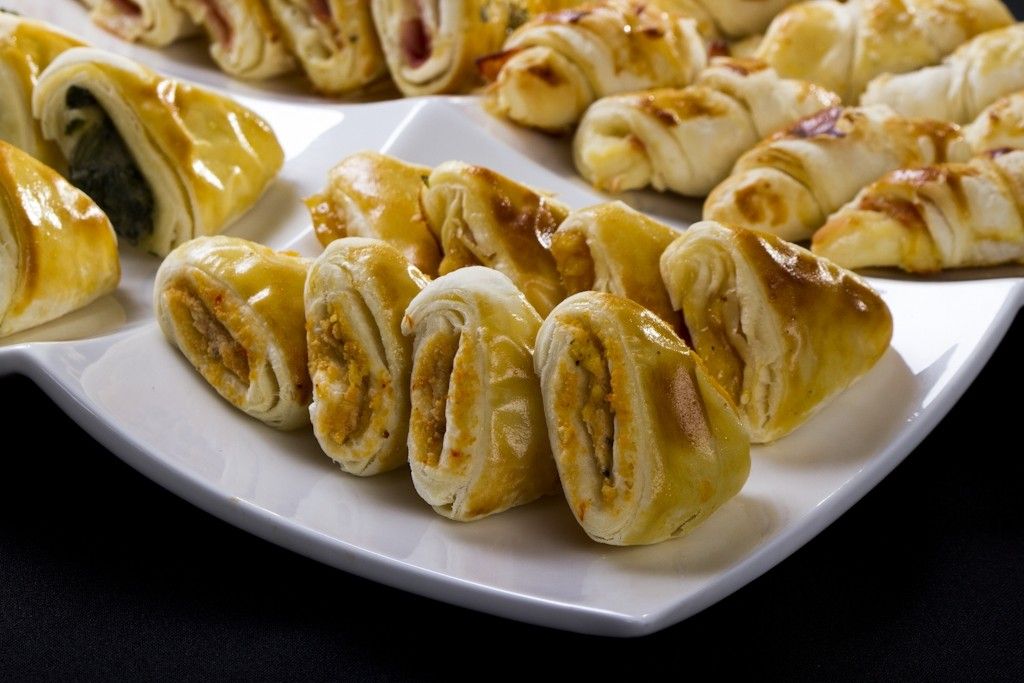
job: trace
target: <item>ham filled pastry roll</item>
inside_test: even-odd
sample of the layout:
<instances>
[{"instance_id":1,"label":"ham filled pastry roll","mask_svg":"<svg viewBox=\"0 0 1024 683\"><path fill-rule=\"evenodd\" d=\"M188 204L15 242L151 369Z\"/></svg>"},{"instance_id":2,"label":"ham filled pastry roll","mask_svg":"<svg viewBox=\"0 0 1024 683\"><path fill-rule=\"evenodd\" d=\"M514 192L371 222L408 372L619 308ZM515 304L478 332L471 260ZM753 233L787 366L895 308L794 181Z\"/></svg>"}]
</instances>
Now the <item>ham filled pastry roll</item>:
<instances>
[{"instance_id":1,"label":"ham filled pastry roll","mask_svg":"<svg viewBox=\"0 0 1024 683\"><path fill-rule=\"evenodd\" d=\"M408 442L409 462L416 490L440 515L462 521L473 520L526 503L555 490L557 478L548 443L540 391L532 360L533 345L542 320L508 278L493 269L469 267L433 280L411 301L402 324L403 333L413 336L414 359L411 380L411 413Z\"/></svg>"},{"instance_id":2,"label":"ham filled pastry roll","mask_svg":"<svg viewBox=\"0 0 1024 683\"><path fill-rule=\"evenodd\" d=\"M164 334L224 399L249 415L273 427L287 431L308 424L311 387L307 367L303 289L309 265L308 259L285 253L279 253L253 242L228 236L199 237L178 247L161 263L154 285L154 311Z\"/></svg>"},{"instance_id":3,"label":"ham filled pastry roll","mask_svg":"<svg viewBox=\"0 0 1024 683\"><path fill-rule=\"evenodd\" d=\"M0 141L0 337L50 321L85 305L116 288L120 275L116 236L107 218L91 199L71 185L55 171L13 146Z\"/></svg>"},{"instance_id":4,"label":"ham filled pastry roll","mask_svg":"<svg viewBox=\"0 0 1024 683\"><path fill-rule=\"evenodd\" d=\"M33 98L33 109L47 138L56 141L69 162L69 179L93 198L108 215L120 237L160 256L192 237L219 232L257 201L282 164L283 153L270 127L254 113L224 96L161 76L123 57L90 48L77 48L61 54L40 77Z\"/></svg>"},{"instance_id":5,"label":"ham filled pastry roll","mask_svg":"<svg viewBox=\"0 0 1024 683\"><path fill-rule=\"evenodd\" d=\"M731 401L674 331L658 317L632 301L606 293L586 292L569 297L553 311L540 329L534 361L540 381L551 444L565 496L581 527L596 541L616 545L651 544L688 533L742 488L750 470L749 441L744 424Z\"/></svg>"},{"instance_id":6,"label":"ham filled pastry roll","mask_svg":"<svg viewBox=\"0 0 1024 683\"><path fill-rule=\"evenodd\" d=\"M181 38L194 34L198 29L186 13L175 0L94 0L90 5L90 18L98 25L125 40L141 42L158 47L167 45Z\"/></svg>"},{"instance_id":7,"label":"ham filled pastry roll","mask_svg":"<svg viewBox=\"0 0 1024 683\"><path fill-rule=\"evenodd\" d=\"M271 13L266 0L174 0L178 5L188 13L192 21L203 28L210 42L210 55L219 67L228 74L249 79L266 79L292 71L295 66L295 62L287 47L282 31Z\"/></svg>"},{"instance_id":8,"label":"ham filled pastry roll","mask_svg":"<svg viewBox=\"0 0 1024 683\"><path fill-rule=\"evenodd\" d=\"M412 363L412 339L402 335L401 324L407 307L428 281L396 248L378 240L354 237L333 241L311 267L305 287L306 330L313 395L310 414L315 435L325 452L347 472L365 477L399 467L407 462L407 438L410 409L409 386Z\"/></svg>"},{"instance_id":9,"label":"ham filled pastry roll","mask_svg":"<svg viewBox=\"0 0 1024 683\"><path fill-rule=\"evenodd\" d=\"M791 432L830 399L870 369L888 348L892 332L892 316L879 295L857 276L804 249L773 236L707 221L693 225L667 249L661 258L661 272L676 310L680 310L696 350L715 379L724 387L744 415L754 442L769 442Z\"/></svg>"}]
</instances>

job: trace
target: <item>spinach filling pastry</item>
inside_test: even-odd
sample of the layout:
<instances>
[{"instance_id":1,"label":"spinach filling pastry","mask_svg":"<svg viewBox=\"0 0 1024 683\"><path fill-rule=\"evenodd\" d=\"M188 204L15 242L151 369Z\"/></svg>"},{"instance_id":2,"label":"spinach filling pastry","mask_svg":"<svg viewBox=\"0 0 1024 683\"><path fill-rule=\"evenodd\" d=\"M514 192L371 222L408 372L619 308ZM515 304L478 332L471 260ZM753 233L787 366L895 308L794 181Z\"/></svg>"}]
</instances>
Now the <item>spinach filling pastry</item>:
<instances>
[{"instance_id":1,"label":"spinach filling pastry","mask_svg":"<svg viewBox=\"0 0 1024 683\"><path fill-rule=\"evenodd\" d=\"M57 143L68 161L68 177L88 194L108 213L117 232L127 241L160 256L193 237L217 233L256 202L282 165L283 153L271 129L260 117L228 98L159 75L122 57L86 47L64 52L40 77L33 96L33 108L46 138Z\"/></svg>"}]
</instances>

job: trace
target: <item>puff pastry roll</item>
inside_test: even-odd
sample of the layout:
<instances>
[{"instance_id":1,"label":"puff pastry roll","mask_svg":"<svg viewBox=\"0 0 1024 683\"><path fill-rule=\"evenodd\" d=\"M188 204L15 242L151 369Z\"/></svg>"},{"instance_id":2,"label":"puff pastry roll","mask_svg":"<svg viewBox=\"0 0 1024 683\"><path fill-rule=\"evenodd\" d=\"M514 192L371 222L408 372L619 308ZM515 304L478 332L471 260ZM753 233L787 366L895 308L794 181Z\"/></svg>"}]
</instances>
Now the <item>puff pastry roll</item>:
<instances>
[{"instance_id":1,"label":"puff pastry roll","mask_svg":"<svg viewBox=\"0 0 1024 683\"><path fill-rule=\"evenodd\" d=\"M420 197L423 214L429 228L438 237L444 256L438 271L443 275L466 266L481 265L498 270L508 276L543 318L565 296L553 258L548 250L551 236L568 214L568 208L559 202L486 168L451 161L434 168Z\"/></svg>"},{"instance_id":2,"label":"puff pastry roll","mask_svg":"<svg viewBox=\"0 0 1024 683\"><path fill-rule=\"evenodd\" d=\"M946 268L1024 263L1024 149L980 155L967 163L942 165L895 171L861 191L853 201L831 216L823 228L814 234L812 251L845 267L895 266L911 272L931 272Z\"/></svg>"},{"instance_id":3,"label":"puff pastry roll","mask_svg":"<svg viewBox=\"0 0 1024 683\"><path fill-rule=\"evenodd\" d=\"M679 321L661 279L659 265L661 253L680 233L619 202L611 202L571 212L552 237L550 248L563 283L569 294L592 290L610 293L636 301L678 329Z\"/></svg>"},{"instance_id":4,"label":"puff pastry roll","mask_svg":"<svg viewBox=\"0 0 1024 683\"><path fill-rule=\"evenodd\" d=\"M789 240L805 240L824 223L826 216L851 200L860 189L889 171L904 167L969 159L970 149L957 125L926 119L910 119L899 116L883 105L871 107L832 108L803 119L790 129L764 140L738 160L731 175L711 192L704 205L703 218L770 232Z\"/></svg>"},{"instance_id":5,"label":"puff pastry roll","mask_svg":"<svg viewBox=\"0 0 1024 683\"><path fill-rule=\"evenodd\" d=\"M409 386L412 363L412 340L402 335L401 324L408 304L429 281L393 247L378 240L354 237L333 241L311 267L305 286L306 333L313 393L310 414L314 432L324 451L348 473L366 476L397 468L407 461L407 439L410 410Z\"/></svg>"},{"instance_id":6,"label":"puff pastry roll","mask_svg":"<svg viewBox=\"0 0 1024 683\"><path fill-rule=\"evenodd\" d=\"M939 65L903 74L883 74L871 82L861 99L862 104L886 103L900 114L908 116L925 116L961 123L968 123L979 115L981 110L1003 96L1024 89L1024 23L984 33L961 46Z\"/></svg>"},{"instance_id":7,"label":"puff pastry roll","mask_svg":"<svg viewBox=\"0 0 1024 683\"><path fill-rule=\"evenodd\" d=\"M488 91L488 105L494 112L520 124L554 132L566 130L576 123L590 104L601 97L624 92L661 87L681 87L689 84L706 65L706 48L694 19L666 9L661 5L643 0L606 0L601 2L539 16L517 29L505 42L503 51L481 61L481 70L493 81Z\"/></svg>"},{"instance_id":8,"label":"puff pastry roll","mask_svg":"<svg viewBox=\"0 0 1024 683\"><path fill-rule=\"evenodd\" d=\"M585 292L574 295L557 306L541 327L534 359L541 386L550 440L564 493L576 519L590 537L599 542L617 545L651 544L688 533L742 488L750 470L749 437L735 406L686 344L659 318L632 301L605 293Z\"/></svg>"},{"instance_id":9,"label":"puff pastry roll","mask_svg":"<svg viewBox=\"0 0 1024 683\"><path fill-rule=\"evenodd\" d=\"M844 3L828 0L816 0L795 5L785 10L774 19L755 55L766 61L785 77L799 78L819 84L839 94L847 104L855 103L870 81L883 73L900 73L935 64L967 40L981 33L1013 23L1013 17L1000 0L850 0Z\"/></svg>"},{"instance_id":10,"label":"puff pastry roll","mask_svg":"<svg viewBox=\"0 0 1024 683\"><path fill-rule=\"evenodd\" d=\"M270 9L282 30L289 46L315 89L329 95L342 94L365 87L387 74L387 68L371 17L369 0L268 0Z\"/></svg>"},{"instance_id":11,"label":"puff pastry roll","mask_svg":"<svg viewBox=\"0 0 1024 683\"><path fill-rule=\"evenodd\" d=\"M661 89L611 96L598 100L587 110L574 137L573 151L575 164L581 175L601 191L619 192L648 186L692 196L703 196L726 177L739 156L763 138L819 110L839 104L838 96L808 82L782 78L761 62L717 57L692 85L679 89Z\"/></svg>"},{"instance_id":12,"label":"puff pastry roll","mask_svg":"<svg viewBox=\"0 0 1024 683\"><path fill-rule=\"evenodd\" d=\"M888 348L892 333L892 316L882 299L859 277L804 249L771 235L705 221L694 225L665 250L661 260L661 272L675 308L681 311L695 350L744 415L754 442L768 442L791 432L832 397L870 369Z\"/></svg>"},{"instance_id":13,"label":"puff pastry roll","mask_svg":"<svg viewBox=\"0 0 1024 683\"><path fill-rule=\"evenodd\" d=\"M69 163L69 179L92 197L107 213L120 237L160 256L192 237L219 232L257 201L282 164L283 153L272 130L258 115L219 94L163 77L120 56L89 48L76 48L63 53L40 77L33 98L33 111L40 120L44 136L57 142Z\"/></svg>"},{"instance_id":14,"label":"puff pastry roll","mask_svg":"<svg viewBox=\"0 0 1024 683\"><path fill-rule=\"evenodd\" d=\"M1009 148L1024 148L1024 89L997 101L982 111L975 120L964 128L964 135L976 152L984 152L989 150Z\"/></svg>"},{"instance_id":15,"label":"puff pastry roll","mask_svg":"<svg viewBox=\"0 0 1024 683\"><path fill-rule=\"evenodd\" d=\"M194 34L197 28L186 13L180 8L175 0L96 0L90 4L90 18L98 25L123 39L130 41L138 41L155 46L165 46L181 38Z\"/></svg>"},{"instance_id":16,"label":"puff pastry roll","mask_svg":"<svg viewBox=\"0 0 1024 683\"><path fill-rule=\"evenodd\" d=\"M68 49L83 45L77 39L43 23L22 18L0 10L0 90L3 94L3 101L0 105L0 139L11 143L56 170L64 170L65 161L57 146L46 140L32 113L32 93L41 72L61 53Z\"/></svg>"},{"instance_id":17,"label":"puff pastry roll","mask_svg":"<svg viewBox=\"0 0 1024 683\"><path fill-rule=\"evenodd\" d=\"M306 199L317 237L324 246L341 237L356 236L380 239L397 248L412 264L431 277L436 277L441 257L440 248L422 216L419 205L420 192L426 185L432 169L374 152L360 152L345 158L330 171L325 190Z\"/></svg>"},{"instance_id":18,"label":"puff pastry roll","mask_svg":"<svg viewBox=\"0 0 1024 683\"><path fill-rule=\"evenodd\" d=\"M253 242L228 236L203 236L183 244L168 255L157 272L154 287L154 308L162 331L219 394L237 408L274 428L289 430L308 424L311 385L308 374L303 295L309 260L287 253L280 253Z\"/></svg>"},{"instance_id":19,"label":"puff pastry roll","mask_svg":"<svg viewBox=\"0 0 1024 683\"><path fill-rule=\"evenodd\" d=\"M207 35L210 42L210 55L217 65L228 74L249 79L266 79L292 71L295 67L295 61L288 49L282 32L264 0L174 0Z\"/></svg>"},{"instance_id":20,"label":"puff pastry roll","mask_svg":"<svg viewBox=\"0 0 1024 683\"><path fill-rule=\"evenodd\" d=\"M116 236L106 216L86 195L69 184L60 174L13 146L0 141L0 337L45 323L84 306L117 287L120 275Z\"/></svg>"},{"instance_id":21,"label":"puff pastry roll","mask_svg":"<svg viewBox=\"0 0 1024 683\"><path fill-rule=\"evenodd\" d=\"M539 384L533 369L532 351L541 319L510 280L495 270L479 267L469 267L433 280L411 301L402 324L402 332L413 337L414 359L411 380L411 413L408 444L409 462L415 489L440 515L462 521L473 520L526 503L555 490L557 478L548 443Z\"/></svg>"}]
</instances>

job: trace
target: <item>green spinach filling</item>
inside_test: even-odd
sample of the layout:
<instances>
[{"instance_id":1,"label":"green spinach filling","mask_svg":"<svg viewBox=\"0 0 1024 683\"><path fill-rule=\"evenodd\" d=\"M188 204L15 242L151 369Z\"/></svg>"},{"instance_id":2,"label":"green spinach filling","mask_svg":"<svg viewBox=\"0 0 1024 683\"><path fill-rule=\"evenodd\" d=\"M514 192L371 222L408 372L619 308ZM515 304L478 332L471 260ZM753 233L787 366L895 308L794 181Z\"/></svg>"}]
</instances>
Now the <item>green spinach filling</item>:
<instances>
[{"instance_id":1,"label":"green spinach filling","mask_svg":"<svg viewBox=\"0 0 1024 683\"><path fill-rule=\"evenodd\" d=\"M80 87L70 87L65 95L66 106L71 109L89 110L86 116L73 120L67 127L67 134L78 133L77 141L70 156L69 173L71 182L91 197L106 213L117 233L131 243L136 243L153 232L154 198L151 189L139 169L130 151L110 119L90 92Z\"/></svg>"}]
</instances>

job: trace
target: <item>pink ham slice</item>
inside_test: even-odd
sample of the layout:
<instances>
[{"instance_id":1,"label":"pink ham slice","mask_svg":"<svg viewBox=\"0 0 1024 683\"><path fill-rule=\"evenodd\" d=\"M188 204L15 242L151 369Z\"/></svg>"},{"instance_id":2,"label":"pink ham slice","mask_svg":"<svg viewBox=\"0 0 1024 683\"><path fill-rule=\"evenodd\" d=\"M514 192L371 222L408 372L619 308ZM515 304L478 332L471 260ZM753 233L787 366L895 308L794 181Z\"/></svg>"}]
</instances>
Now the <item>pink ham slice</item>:
<instances>
[{"instance_id":1,"label":"pink ham slice","mask_svg":"<svg viewBox=\"0 0 1024 683\"><path fill-rule=\"evenodd\" d=\"M399 28L399 39L405 63L412 68L416 68L426 62L432 51L431 39L422 20L422 8L420 2L414 0L412 4L414 8L414 14L403 19Z\"/></svg>"}]
</instances>

